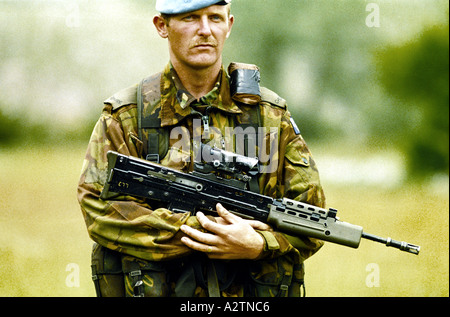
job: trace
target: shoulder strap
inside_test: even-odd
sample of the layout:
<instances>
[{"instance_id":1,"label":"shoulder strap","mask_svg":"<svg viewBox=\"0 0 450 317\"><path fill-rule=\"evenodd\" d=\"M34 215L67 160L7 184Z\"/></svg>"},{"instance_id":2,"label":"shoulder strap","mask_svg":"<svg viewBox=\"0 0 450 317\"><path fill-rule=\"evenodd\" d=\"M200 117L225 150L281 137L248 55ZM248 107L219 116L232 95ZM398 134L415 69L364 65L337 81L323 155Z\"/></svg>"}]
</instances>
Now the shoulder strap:
<instances>
[{"instance_id":1,"label":"shoulder strap","mask_svg":"<svg viewBox=\"0 0 450 317\"><path fill-rule=\"evenodd\" d=\"M269 89L265 87L261 87L261 101L263 102L267 102L275 106L285 109L287 108L287 104L286 100L281 97L276 93Z\"/></svg>"},{"instance_id":2,"label":"shoulder strap","mask_svg":"<svg viewBox=\"0 0 450 317\"><path fill-rule=\"evenodd\" d=\"M113 110L116 110L124 106L137 103L136 102L137 94L136 96L137 85L132 85L134 86L129 87L118 92L104 101L104 104L108 104L111 105Z\"/></svg>"},{"instance_id":3,"label":"shoulder strap","mask_svg":"<svg viewBox=\"0 0 450 317\"><path fill-rule=\"evenodd\" d=\"M277 107L282 109L287 110L287 101L274 92L264 87L260 87L261 101L256 105L242 105L243 114L237 116L237 122L236 127L243 127L235 131L241 131L244 135L239 138L244 140L244 150L242 153L242 149L236 148L236 151L240 154L244 153L245 156L254 155L251 152L251 145L261 149L261 142L263 142L262 136L259 133L259 128L264 126L261 115L261 107L264 107L264 103L269 104L273 107ZM259 166L258 171L252 175L252 179L249 185L251 191L259 193L260 190L258 181L259 177L258 178ZM254 135L246 133L248 131L254 131ZM253 129L245 130L250 127ZM256 152L257 156L260 153ZM240 137L237 134L236 137Z\"/></svg>"},{"instance_id":4,"label":"shoulder strap","mask_svg":"<svg viewBox=\"0 0 450 317\"><path fill-rule=\"evenodd\" d=\"M249 145L254 145L258 146L258 129L262 125L260 105L249 105L241 104L240 106L243 112L243 113L236 116L236 122L235 124L237 136L243 134L240 140L244 139L244 144L237 144L236 152L242 155L248 156L254 154L249 150ZM241 147L244 146L244 148Z\"/></svg>"},{"instance_id":5,"label":"shoulder strap","mask_svg":"<svg viewBox=\"0 0 450 317\"><path fill-rule=\"evenodd\" d=\"M261 112L260 105L249 105L241 104L241 109L243 110L243 114L237 115L235 124L235 128L236 144L236 153L246 156L258 156L258 152L259 142L263 142L259 138L259 128L262 127ZM258 183L259 176L259 165L255 170L250 172L252 178L249 184L249 189L256 193L260 193L259 181Z\"/></svg>"},{"instance_id":6,"label":"shoulder strap","mask_svg":"<svg viewBox=\"0 0 450 317\"><path fill-rule=\"evenodd\" d=\"M138 129L140 138L144 144L144 156L147 160L158 163L167 155L169 144L169 134L167 129L161 127L161 119L159 118L161 94L161 80L162 72L144 79L138 86L137 93L138 121Z\"/></svg>"}]
</instances>

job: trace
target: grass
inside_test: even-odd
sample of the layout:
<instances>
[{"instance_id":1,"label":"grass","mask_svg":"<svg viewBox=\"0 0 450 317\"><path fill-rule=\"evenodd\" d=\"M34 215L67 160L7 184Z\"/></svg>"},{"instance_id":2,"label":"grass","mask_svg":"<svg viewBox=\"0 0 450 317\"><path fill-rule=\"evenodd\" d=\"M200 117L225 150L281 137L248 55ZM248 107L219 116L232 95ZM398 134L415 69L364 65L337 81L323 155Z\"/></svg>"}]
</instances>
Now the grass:
<instances>
[{"instance_id":1,"label":"grass","mask_svg":"<svg viewBox=\"0 0 450 317\"><path fill-rule=\"evenodd\" d=\"M90 253L92 243L88 237L84 222L76 198L76 188L84 155L85 145L47 149L39 147L23 148L4 151L0 149L0 178L2 217L0 223L0 296L42 296L73 297L95 295L90 276ZM357 250L327 243L320 252L307 261L307 295L315 297L342 297L353 296L376 297L414 297L449 296L449 194L438 194L421 185L407 185L395 190L360 187L335 187L331 185L325 187L329 205L339 209L341 220L363 226L368 232L421 245L423 250L419 256L412 255L368 241L363 241Z\"/></svg>"},{"instance_id":2,"label":"grass","mask_svg":"<svg viewBox=\"0 0 450 317\"><path fill-rule=\"evenodd\" d=\"M354 297L449 297L449 206L448 195L436 194L420 185L409 185L397 190L382 190L361 188L332 189L328 191L328 205L340 208L341 220L363 226L366 232L407 242L420 245L422 250L418 256L387 247L364 239L357 250L327 243L324 248L307 262L309 296ZM376 273L380 284L374 285L373 278Z\"/></svg>"},{"instance_id":3,"label":"grass","mask_svg":"<svg viewBox=\"0 0 450 317\"><path fill-rule=\"evenodd\" d=\"M84 154L84 147L69 148L61 147L49 150L37 147L30 149L15 149L6 153L0 151L0 186L2 193L0 201L3 211L3 216L0 225L0 296L91 296L95 295L90 278L90 251L92 243L88 237L83 218L76 199L76 189ZM65 271L70 263L76 264L79 269L80 287L69 287L71 274L77 274L73 269Z\"/></svg>"}]
</instances>

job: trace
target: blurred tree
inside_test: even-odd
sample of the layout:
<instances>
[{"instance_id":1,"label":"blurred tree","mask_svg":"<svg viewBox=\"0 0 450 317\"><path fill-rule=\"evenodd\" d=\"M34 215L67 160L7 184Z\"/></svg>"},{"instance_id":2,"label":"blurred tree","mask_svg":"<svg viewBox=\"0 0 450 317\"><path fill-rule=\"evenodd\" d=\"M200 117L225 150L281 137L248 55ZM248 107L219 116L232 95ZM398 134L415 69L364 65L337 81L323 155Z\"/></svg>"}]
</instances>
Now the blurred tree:
<instances>
[{"instance_id":1,"label":"blurred tree","mask_svg":"<svg viewBox=\"0 0 450 317\"><path fill-rule=\"evenodd\" d=\"M421 135L424 140L440 138L411 132L413 126L422 129L425 119L448 127L448 121L439 123L445 116L432 119L436 112L424 104L417 105L418 98L409 96L407 92L401 95L405 103L414 100L414 105L407 108L403 106L394 107L376 79L376 69L373 63L373 50L397 40L391 36L393 31L410 34L425 25L422 16L438 21L436 14L449 5L447 1L437 0L426 6L419 0L380 1L381 28L366 26L368 0L235 0L232 5L236 20L234 31L225 49L225 63L233 61L253 63L260 66L263 85L275 91L288 100L289 107L308 142L334 146L340 151L364 150L375 151L398 145L393 143L396 138L399 145L412 144L408 137ZM86 140L101 110L102 101L112 93L162 69L168 61L166 42L158 37L151 22L156 0L142 0L86 1L78 1L77 12L67 1L0 1L0 27L11 32L0 32L0 108L15 109L0 115L0 144L14 137L12 130L21 122L20 138L11 143L49 140ZM412 91L416 94L422 86L423 95L432 89L442 92L436 85L426 86L414 80L417 85ZM79 13L79 23L67 23L73 13ZM428 160L437 159L442 156L431 154ZM403 54L410 59L408 47ZM403 69L396 74L405 76Z\"/></svg>"},{"instance_id":2,"label":"blurred tree","mask_svg":"<svg viewBox=\"0 0 450 317\"><path fill-rule=\"evenodd\" d=\"M0 107L0 146L10 145L11 144L20 137L20 134L21 130L19 124L19 119L15 118L12 118L2 112L2 107Z\"/></svg>"},{"instance_id":3,"label":"blurred tree","mask_svg":"<svg viewBox=\"0 0 450 317\"><path fill-rule=\"evenodd\" d=\"M230 46L226 47L225 54L227 59L257 64L261 68L262 84L275 91L288 100L290 110L308 139L318 142L335 142L350 138L352 142L356 140L355 135L362 141L369 128L360 123L364 118L361 103L367 101L361 92L367 91L371 74L368 70L371 62L372 47L379 42L379 33L367 27L365 21L367 14L365 1L344 0L331 2L327 0L290 0L276 1L253 1L248 0L232 2L236 20Z\"/></svg>"},{"instance_id":4,"label":"blurred tree","mask_svg":"<svg viewBox=\"0 0 450 317\"><path fill-rule=\"evenodd\" d=\"M19 112L13 116L3 113L0 106L0 146L4 147L9 146L16 146L19 144L27 143L40 144L50 143L61 138L64 133L52 133L51 128L47 122L34 122L23 112Z\"/></svg>"},{"instance_id":5,"label":"blurred tree","mask_svg":"<svg viewBox=\"0 0 450 317\"><path fill-rule=\"evenodd\" d=\"M388 92L400 100L397 110L407 118L407 125L402 126L403 130L399 129L395 132L397 136L394 141L407 155L409 174L413 177L421 177L441 172L449 173L449 31L448 24L444 27L434 27L427 30L416 40L407 43L401 46L391 46L380 52L379 57L380 80Z\"/></svg>"}]
</instances>

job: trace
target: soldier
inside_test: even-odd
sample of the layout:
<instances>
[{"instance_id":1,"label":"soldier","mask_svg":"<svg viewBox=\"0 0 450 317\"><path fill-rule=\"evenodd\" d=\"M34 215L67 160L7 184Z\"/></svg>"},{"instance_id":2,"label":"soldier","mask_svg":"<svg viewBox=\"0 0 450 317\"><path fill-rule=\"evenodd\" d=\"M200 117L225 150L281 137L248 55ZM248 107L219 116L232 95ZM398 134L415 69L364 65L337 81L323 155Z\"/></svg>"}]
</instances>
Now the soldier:
<instances>
[{"instance_id":1,"label":"soldier","mask_svg":"<svg viewBox=\"0 0 450 317\"><path fill-rule=\"evenodd\" d=\"M203 0L158 0L155 8L161 13L152 20L159 35L168 41L170 60L164 71L116 94L105 102L102 115L94 129L87 151L78 188L78 198L90 237L95 241L92 256L93 279L98 296L175 296L192 297L237 296L242 297L301 296L304 283L304 261L320 249L322 242L308 237L292 237L275 231L265 224L240 218L218 205L216 215L174 213L161 203L129 197L106 201L99 198L106 180L107 162L106 155L109 150L158 162L163 165L186 172L193 171L195 135L201 135L201 141L215 147L236 151L236 138L227 134L227 128L234 128L244 123L265 128L258 135L262 140L260 144L276 147L270 157L275 168L265 170L264 162L257 179L258 191L266 196L290 198L324 207L325 200L315 163L308 148L288 110L284 99L268 89L256 87L257 68L251 65L233 64L227 73L222 64L222 50L235 22L230 10L231 1ZM229 79L236 70L239 76ZM153 122L148 127L145 122ZM180 146L182 138L185 146Z\"/></svg>"}]
</instances>

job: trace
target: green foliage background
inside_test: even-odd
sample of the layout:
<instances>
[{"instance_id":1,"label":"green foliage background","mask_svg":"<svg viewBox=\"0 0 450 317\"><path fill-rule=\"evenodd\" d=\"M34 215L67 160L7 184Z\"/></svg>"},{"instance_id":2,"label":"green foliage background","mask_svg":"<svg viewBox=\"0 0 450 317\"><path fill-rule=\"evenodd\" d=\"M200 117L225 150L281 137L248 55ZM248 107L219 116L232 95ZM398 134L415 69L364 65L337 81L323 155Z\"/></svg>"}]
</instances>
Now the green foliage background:
<instances>
[{"instance_id":1,"label":"green foliage background","mask_svg":"<svg viewBox=\"0 0 450 317\"><path fill-rule=\"evenodd\" d=\"M263 85L273 89L286 98L307 139L314 144L338 144L347 148L394 149L403 155L409 177L424 177L448 171L448 2L441 0L412 1L316 0L236 0L232 5L237 24L224 54L225 62L236 61L255 63L261 67ZM0 1L0 49L0 120L0 145L7 146L20 143L24 140L53 143L87 139L104 99L117 90L161 69L169 61L165 41L157 37L151 22L155 1L97 0L68 0L12 1ZM380 24L370 28L374 13ZM373 11L372 3L377 6L377 12Z\"/></svg>"}]
</instances>

